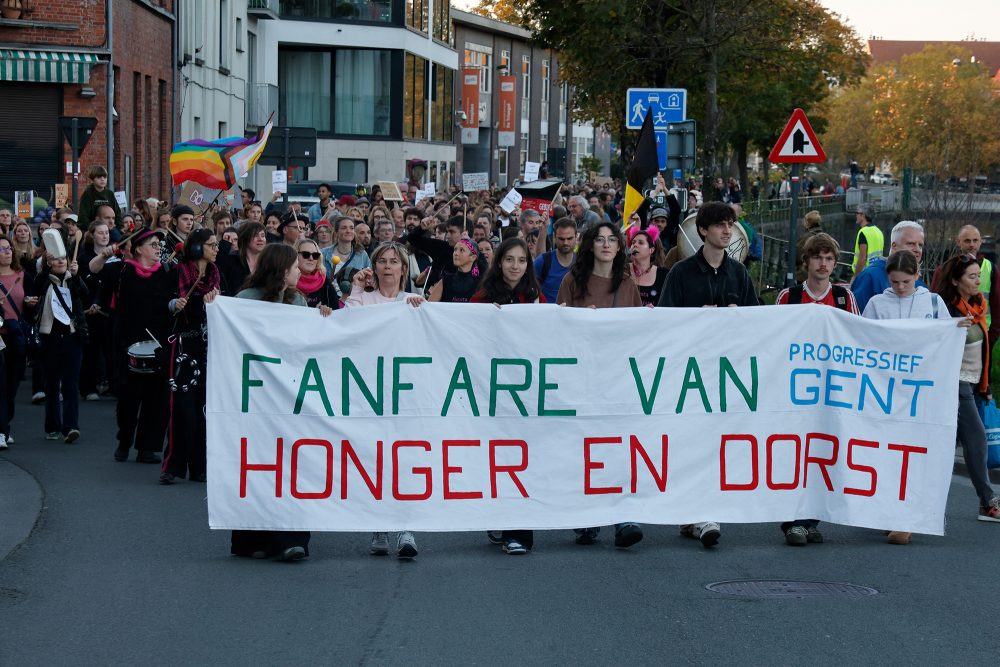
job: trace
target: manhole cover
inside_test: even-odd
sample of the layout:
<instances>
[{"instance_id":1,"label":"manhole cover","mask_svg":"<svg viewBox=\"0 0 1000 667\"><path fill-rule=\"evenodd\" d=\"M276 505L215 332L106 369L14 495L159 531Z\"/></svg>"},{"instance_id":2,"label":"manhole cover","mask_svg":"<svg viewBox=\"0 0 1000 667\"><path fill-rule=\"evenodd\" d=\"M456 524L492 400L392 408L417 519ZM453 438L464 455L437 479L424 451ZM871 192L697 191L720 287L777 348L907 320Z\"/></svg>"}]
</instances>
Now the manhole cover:
<instances>
[{"instance_id":1,"label":"manhole cover","mask_svg":"<svg viewBox=\"0 0 1000 667\"><path fill-rule=\"evenodd\" d=\"M807 581L767 580L735 580L706 584L707 589L717 593L741 597L766 599L771 598L792 598L797 599L827 597L852 598L861 598L877 594L877 590L869 587L848 583Z\"/></svg>"}]
</instances>

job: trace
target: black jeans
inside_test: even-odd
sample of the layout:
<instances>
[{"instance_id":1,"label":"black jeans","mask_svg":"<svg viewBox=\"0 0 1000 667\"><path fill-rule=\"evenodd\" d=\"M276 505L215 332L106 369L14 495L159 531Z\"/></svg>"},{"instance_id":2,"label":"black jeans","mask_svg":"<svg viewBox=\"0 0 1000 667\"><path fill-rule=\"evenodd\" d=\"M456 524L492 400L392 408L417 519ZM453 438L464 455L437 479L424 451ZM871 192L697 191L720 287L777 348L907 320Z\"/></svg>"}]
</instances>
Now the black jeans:
<instances>
[{"instance_id":1,"label":"black jeans","mask_svg":"<svg viewBox=\"0 0 1000 667\"><path fill-rule=\"evenodd\" d=\"M81 345L72 333L63 332L41 336L42 342L41 356L45 375L45 429L47 433L58 432L64 435L70 430L79 428L79 405L78 384L82 353Z\"/></svg>"},{"instance_id":2,"label":"black jeans","mask_svg":"<svg viewBox=\"0 0 1000 667\"><path fill-rule=\"evenodd\" d=\"M10 425L14 416L16 395L20 383L24 377L26 362L25 353L13 351L8 335L3 337L7 346L0 355L0 431L5 436L10 436Z\"/></svg>"}]
</instances>

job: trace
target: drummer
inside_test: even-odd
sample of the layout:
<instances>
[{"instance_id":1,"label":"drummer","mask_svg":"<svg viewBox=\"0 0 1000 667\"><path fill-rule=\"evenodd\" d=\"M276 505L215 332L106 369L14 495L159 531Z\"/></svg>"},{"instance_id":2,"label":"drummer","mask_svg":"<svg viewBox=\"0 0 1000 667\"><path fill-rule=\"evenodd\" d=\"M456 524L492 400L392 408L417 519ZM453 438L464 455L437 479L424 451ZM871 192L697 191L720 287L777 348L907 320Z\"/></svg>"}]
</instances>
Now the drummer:
<instances>
[{"instance_id":1,"label":"drummer","mask_svg":"<svg viewBox=\"0 0 1000 667\"><path fill-rule=\"evenodd\" d=\"M118 443L114 455L115 461L127 461L132 446L139 451L135 461L154 464L161 462L159 454L162 450L168 421L168 390L165 371L149 356L157 344L164 346L169 319L168 304L171 293L171 283L168 270L160 263L160 245L163 238L163 231L145 228L130 240L130 257L123 262L112 286L112 293L116 296L112 305L115 313L115 358L120 367L119 375L121 383L117 405ZM130 348L134 361L129 362Z\"/></svg>"}]
</instances>

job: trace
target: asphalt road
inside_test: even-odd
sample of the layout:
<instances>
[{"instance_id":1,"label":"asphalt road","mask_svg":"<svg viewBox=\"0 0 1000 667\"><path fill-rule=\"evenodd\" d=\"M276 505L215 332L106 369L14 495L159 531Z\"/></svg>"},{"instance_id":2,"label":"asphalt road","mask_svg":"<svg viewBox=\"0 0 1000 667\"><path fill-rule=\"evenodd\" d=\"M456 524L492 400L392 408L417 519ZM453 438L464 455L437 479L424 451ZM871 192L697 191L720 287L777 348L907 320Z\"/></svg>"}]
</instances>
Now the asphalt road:
<instances>
[{"instance_id":1,"label":"asphalt road","mask_svg":"<svg viewBox=\"0 0 1000 667\"><path fill-rule=\"evenodd\" d=\"M42 439L42 408L22 404L15 425L17 443L0 458L0 665L179 665L361 664L382 665L604 664L994 664L1000 651L994 603L1000 599L1000 525L977 522L975 497L968 480L955 476L949 501L946 537L917 536L910 546L890 546L878 531L824 525L825 544L788 548L775 525L726 525L720 547L711 551L678 536L675 526L646 526L646 540L629 550L614 550L608 529L594 547L575 546L568 530L536 534L534 553L521 557L505 556L480 533L417 534L420 556L412 562L367 555L367 534L314 533L309 560L294 565L229 557L228 533L208 530L204 485L184 482L167 488L157 485L158 466L113 462L114 402L83 404L82 439L74 446ZM875 588L879 594L861 598L747 599L711 592L705 584L746 578L846 582Z\"/></svg>"}]
</instances>

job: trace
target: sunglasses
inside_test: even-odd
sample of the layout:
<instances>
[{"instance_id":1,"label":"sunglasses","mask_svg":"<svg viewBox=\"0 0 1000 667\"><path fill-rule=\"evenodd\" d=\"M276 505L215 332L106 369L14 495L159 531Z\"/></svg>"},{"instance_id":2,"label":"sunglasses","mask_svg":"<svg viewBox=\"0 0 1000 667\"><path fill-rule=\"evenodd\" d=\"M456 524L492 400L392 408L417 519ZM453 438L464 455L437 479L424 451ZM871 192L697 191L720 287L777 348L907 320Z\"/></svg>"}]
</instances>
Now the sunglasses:
<instances>
[{"instance_id":1,"label":"sunglasses","mask_svg":"<svg viewBox=\"0 0 1000 667\"><path fill-rule=\"evenodd\" d=\"M322 256L320 252L315 252L299 251L299 255L304 259L309 260L319 260Z\"/></svg>"}]
</instances>

